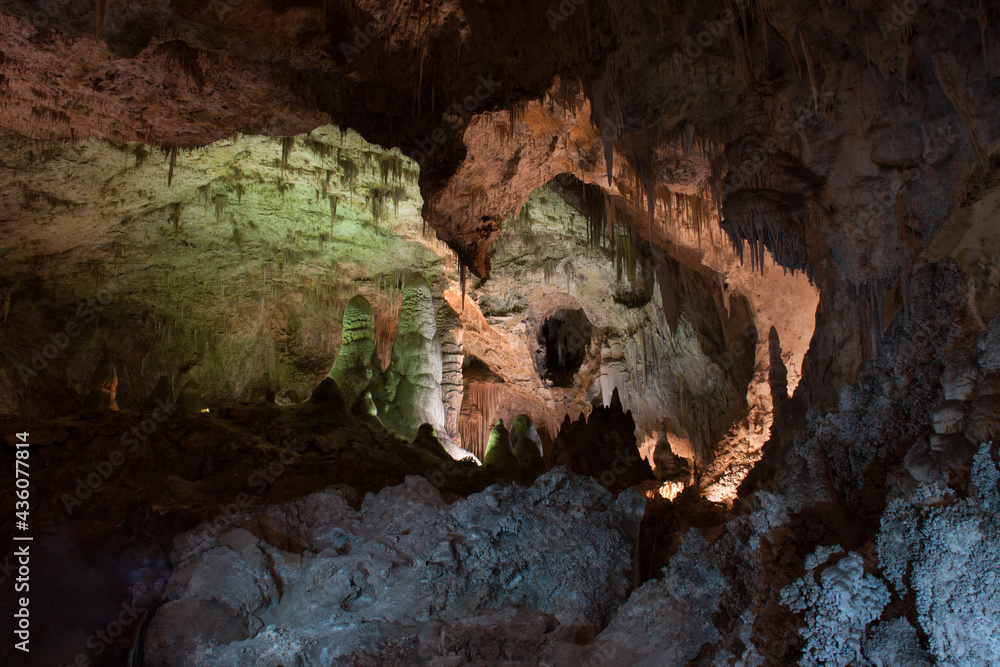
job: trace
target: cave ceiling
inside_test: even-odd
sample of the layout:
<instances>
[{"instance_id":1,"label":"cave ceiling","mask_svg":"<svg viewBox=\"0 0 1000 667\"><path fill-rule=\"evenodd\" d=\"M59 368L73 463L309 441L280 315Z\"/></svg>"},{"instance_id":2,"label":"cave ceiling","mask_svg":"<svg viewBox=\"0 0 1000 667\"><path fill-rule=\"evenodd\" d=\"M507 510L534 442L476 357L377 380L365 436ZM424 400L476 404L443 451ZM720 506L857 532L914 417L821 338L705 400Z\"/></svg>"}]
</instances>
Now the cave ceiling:
<instances>
[{"instance_id":1,"label":"cave ceiling","mask_svg":"<svg viewBox=\"0 0 1000 667\"><path fill-rule=\"evenodd\" d=\"M331 123L357 131L369 142L396 148L419 163L423 218L478 277L490 275L490 250L500 231L499 221L559 172L599 185L638 221L640 233L695 266L729 252L718 239L702 244L702 229L722 226L742 263L756 266L770 257L780 266L804 272L831 295L830 308L861 310L871 332L887 324L901 277L959 207L974 205L985 193L970 184L989 169L996 89L991 77L1000 56L988 47L991 23L974 3L921 2L905 11L867 2L822 4L782 2L689 3L591 2L536 3L430 2L106 2L58 0L36 3L0 2L0 124L24 137L43 140L97 137L177 149L204 146L235 134L293 136ZM851 378L878 336L854 335L855 359L824 367L841 379ZM685 222L698 230L698 244L676 242ZM966 263L989 262L976 252L965 252Z\"/></svg>"}]
</instances>

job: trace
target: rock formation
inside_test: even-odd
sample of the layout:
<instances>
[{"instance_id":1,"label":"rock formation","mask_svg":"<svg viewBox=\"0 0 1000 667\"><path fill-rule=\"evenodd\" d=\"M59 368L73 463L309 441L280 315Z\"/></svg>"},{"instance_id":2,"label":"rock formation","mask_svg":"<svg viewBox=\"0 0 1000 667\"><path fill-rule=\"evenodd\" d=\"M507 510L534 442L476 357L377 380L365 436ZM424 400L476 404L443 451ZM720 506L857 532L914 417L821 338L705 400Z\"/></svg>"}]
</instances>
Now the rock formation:
<instances>
[{"instance_id":1,"label":"rock formation","mask_svg":"<svg viewBox=\"0 0 1000 667\"><path fill-rule=\"evenodd\" d=\"M429 482L416 476L365 499L359 510L352 509L350 491L334 487L286 504L269 506L239 516L221 533L206 524L178 538L170 556L177 565L168 585L176 597L160 608L148 632L146 659L152 665L242 663L252 656L285 662L354 661L365 655L394 663L419 655L425 660L450 654L455 648L437 639L444 628L480 616L487 625L473 632L476 643L492 622L516 635L521 632L518 615L503 621L508 606L544 615L543 630L570 644L575 634L603 625L628 594L632 547L645 504L639 495L628 491L614 499L593 481L558 470L541 477L525 494L516 487L496 487L448 506ZM548 537L557 531L568 538L556 546ZM351 626L363 623L369 630L359 635ZM600 587L593 587L594 572L602 573ZM577 554L587 551L588 559L582 568ZM468 647L476 655L485 648ZM491 571L486 579L474 575Z\"/></svg>"},{"instance_id":2,"label":"rock formation","mask_svg":"<svg viewBox=\"0 0 1000 667\"><path fill-rule=\"evenodd\" d=\"M464 358L462 347L464 332L459 314L455 312L447 301L443 301L438 307L437 316L437 332L442 346L442 373L441 386L445 417L444 427L452 441L456 443L462 442L459 427L459 418L462 404L464 383L462 369Z\"/></svg>"},{"instance_id":3,"label":"rock formation","mask_svg":"<svg viewBox=\"0 0 1000 667\"><path fill-rule=\"evenodd\" d=\"M1000 12L986 0L707 3L601 0L543 3L316 1L0 0L0 417L4 447L0 484L31 496L0 519L5 534L32 538L30 605L15 596L6 562L3 609L30 608L32 663L131 664L986 665L1000 661L997 595L1000 409ZM20 664L22 651L5 642L0 664Z\"/></svg>"},{"instance_id":4,"label":"rock formation","mask_svg":"<svg viewBox=\"0 0 1000 667\"><path fill-rule=\"evenodd\" d=\"M518 447L522 441L527 440L535 445L537 455L542 456L544 452L542 443L534 424L528 415L520 414L514 418L509 434L511 439L511 443Z\"/></svg>"},{"instance_id":5,"label":"rock formation","mask_svg":"<svg viewBox=\"0 0 1000 667\"><path fill-rule=\"evenodd\" d=\"M521 477L519 462L512 447L510 435L505 427L503 420L498 420L490 433L483 459L483 464L492 467L498 477L506 479L517 479Z\"/></svg>"},{"instance_id":6,"label":"rock formation","mask_svg":"<svg viewBox=\"0 0 1000 667\"><path fill-rule=\"evenodd\" d=\"M343 318L343 339L334 364L328 375L336 382L348 404L352 404L363 394L369 390L369 385L380 370L375 355L374 317L369 303L362 295L355 295L345 306Z\"/></svg>"},{"instance_id":7,"label":"rock formation","mask_svg":"<svg viewBox=\"0 0 1000 667\"><path fill-rule=\"evenodd\" d=\"M162 410L166 408L162 406L171 406L173 403L173 395L171 390L170 383L166 376L161 375L153 388L140 407L140 412L145 413L149 413L158 408Z\"/></svg>"},{"instance_id":8,"label":"rock formation","mask_svg":"<svg viewBox=\"0 0 1000 667\"><path fill-rule=\"evenodd\" d=\"M444 426L444 410L441 391L442 371L442 348L438 337L433 298L425 279L418 274L411 274L407 279L402 291L402 305L397 333L392 350L392 359L376 395L376 403L379 407L379 415L385 424L407 438L415 436L417 426L426 422L443 432Z\"/></svg>"},{"instance_id":9,"label":"rock formation","mask_svg":"<svg viewBox=\"0 0 1000 667\"><path fill-rule=\"evenodd\" d=\"M648 462L640 458L635 439L635 424L630 412L624 411L616 390L613 394L610 407L605 407L598 402L594 405L589 418L581 417L572 423L567 415L557 438L553 445L550 460L552 466L565 465L579 474L592 476L611 491L619 491L651 478L653 474Z\"/></svg>"}]
</instances>

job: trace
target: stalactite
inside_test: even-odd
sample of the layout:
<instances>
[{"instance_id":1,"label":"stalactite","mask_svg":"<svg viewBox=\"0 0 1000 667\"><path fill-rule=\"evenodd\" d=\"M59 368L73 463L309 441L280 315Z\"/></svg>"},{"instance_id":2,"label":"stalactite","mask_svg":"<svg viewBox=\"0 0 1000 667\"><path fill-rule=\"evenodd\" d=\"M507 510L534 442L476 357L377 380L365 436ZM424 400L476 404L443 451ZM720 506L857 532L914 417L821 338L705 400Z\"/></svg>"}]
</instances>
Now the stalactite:
<instances>
[{"instance_id":1,"label":"stalactite","mask_svg":"<svg viewBox=\"0 0 1000 667\"><path fill-rule=\"evenodd\" d=\"M819 114L819 98L817 81L813 66L811 55L803 33L800 31L799 36L802 49L806 64L812 92L814 104L814 113ZM905 67L904 67L903 75L905 79Z\"/></svg>"},{"instance_id":2,"label":"stalactite","mask_svg":"<svg viewBox=\"0 0 1000 667\"><path fill-rule=\"evenodd\" d=\"M547 283L550 281L552 275L557 267L557 261L551 258L547 258L545 262L543 272L544 282Z\"/></svg>"},{"instance_id":3,"label":"stalactite","mask_svg":"<svg viewBox=\"0 0 1000 667\"><path fill-rule=\"evenodd\" d=\"M485 185L479 183L475 183L468 187L469 213L472 214L476 214L481 207L482 202L486 199L487 194Z\"/></svg>"},{"instance_id":4,"label":"stalactite","mask_svg":"<svg viewBox=\"0 0 1000 667\"><path fill-rule=\"evenodd\" d=\"M176 233L179 229L179 225L180 213L181 204L179 202L171 205L171 211L170 218L173 224L173 228Z\"/></svg>"},{"instance_id":5,"label":"stalactite","mask_svg":"<svg viewBox=\"0 0 1000 667\"><path fill-rule=\"evenodd\" d=\"M293 135L292 137L282 137L280 141L281 143L281 160L280 162L281 178L284 179L284 174L288 166L289 161L294 145L295 139Z\"/></svg>"},{"instance_id":6,"label":"stalactite","mask_svg":"<svg viewBox=\"0 0 1000 667\"><path fill-rule=\"evenodd\" d=\"M383 185L388 185L391 177L393 186L398 186L402 183L403 167L403 162L401 156L393 154L387 155L379 155L377 159L379 167L381 180Z\"/></svg>"},{"instance_id":7,"label":"stalactite","mask_svg":"<svg viewBox=\"0 0 1000 667\"><path fill-rule=\"evenodd\" d=\"M385 209L385 200L386 194L385 189L377 186L369 189L369 197L371 209L371 215L376 229L380 228L381 221L384 217Z\"/></svg>"},{"instance_id":8,"label":"stalactite","mask_svg":"<svg viewBox=\"0 0 1000 667\"><path fill-rule=\"evenodd\" d=\"M375 317L374 323L375 337L375 351L383 372L387 370L391 361L393 344L397 335L402 302L401 293L390 297L390 304L387 309L378 313Z\"/></svg>"},{"instance_id":9,"label":"stalactite","mask_svg":"<svg viewBox=\"0 0 1000 667\"><path fill-rule=\"evenodd\" d=\"M585 218L588 226L588 241L591 247L602 247L605 237L605 230L608 225L607 215L608 211L608 198L606 193L602 188L589 184L584 184L582 192Z\"/></svg>"},{"instance_id":10,"label":"stalactite","mask_svg":"<svg viewBox=\"0 0 1000 667\"><path fill-rule=\"evenodd\" d=\"M338 195L334 195L330 194L328 198L330 208L331 220L331 231L332 233L336 220L337 212L339 201Z\"/></svg>"},{"instance_id":11,"label":"stalactite","mask_svg":"<svg viewBox=\"0 0 1000 667\"><path fill-rule=\"evenodd\" d=\"M982 47L984 62L984 66L987 74L991 76L991 71L989 62L987 46L988 20L988 15L987 11L986 0L977 0L977 17L980 27Z\"/></svg>"},{"instance_id":12,"label":"stalactite","mask_svg":"<svg viewBox=\"0 0 1000 667\"><path fill-rule=\"evenodd\" d=\"M227 195L221 193L215 195L214 199L215 207L215 216L217 224L221 221L221 216L225 209L228 199Z\"/></svg>"},{"instance_id":13,"label":"stalactite","mask_svg":"<svg viewBox=\"0 0 1000 667\"><path fill-rule=\"evenodd\" d=\"M106 15L108 0L95 0L96 20L96 37L99 41L101 37Z\"/></svg>"},{"instance_id":14,"label":"stalactite","mask_svg":"<svg viewBox=\"0 0 1000 667\"><path fill-rule=\"evenodd\" d=\"M482 460L484 456L490 433L500 416L499 411L506 393L506 387L500 382L467 381L463 395L462 406L459 417L459 430L463 447Z\"/></svg>"},{"instance_id":15,"label":"stalactite","mask_svg":"<svg viewBox=\"0 0 1000 667\"><path fill-rule=\"evenodd\" d=\"M168 169L168 186L169 188L172 184L173 177L176 164L178 148L175 146L167 149L168 153L169 166Z\"/></svg>"},{"instance_id":16,"label":"stalactite","mask_svg":"<svg viewBox=\"0 0 1000 667\"><path fill-rule=\"evenodd\" d=\"M461 286L462 308L462 312L464 312L465 303L466 287L466 266L463 261L460 265L460 280Z\"/></svg>"},{"instance_id":17,"label":"stalactite","mask_svg":"<svg viewBox=\"0 0 1000 667\"><path fill-rule=\"evenodd\" d=\"M349 158L338 159L338 166L342 169L341 182L342 186L347 187L352 197L352 201L360 169L355 162Z\"/></svg>"},{"instance_id":18,"label":"stalactite","mask_svg":"<svg viewBox=\"0 0 1000 667\"><path fill-rule=\"evenodd\" d=\"M325 172L325 178L322 184L322 195L325 199L328 195L329 187L331 178L334 170L326 169Z\"/></svg>"},{"instance_id":19,"label":"stalactite","mask_svg":"<svg viewBox=\"0 0 1000 667\"><path fill-rule=\"evenodd\" d=\"M613 141L605 137L605 132L601 132L601 139L605 157L607 178L609 188L613 187L613 171L614 145Z\"/></svg>"},{"instance_id":20,"label":"stalactite","mask_svg":"<svg viewBox=\"0 0 1000 667\"><path fill-rule=\"evenodd\" d=\"M203 89L205 82L205 76L198 63L198 49L191 47L185 42L176 38L158 46L155 53L159 54L166 53L164 69L171 72L175 63L185 77L185 81L189 84L193 81L199 91Z\"/></svg>"}]
</instances>

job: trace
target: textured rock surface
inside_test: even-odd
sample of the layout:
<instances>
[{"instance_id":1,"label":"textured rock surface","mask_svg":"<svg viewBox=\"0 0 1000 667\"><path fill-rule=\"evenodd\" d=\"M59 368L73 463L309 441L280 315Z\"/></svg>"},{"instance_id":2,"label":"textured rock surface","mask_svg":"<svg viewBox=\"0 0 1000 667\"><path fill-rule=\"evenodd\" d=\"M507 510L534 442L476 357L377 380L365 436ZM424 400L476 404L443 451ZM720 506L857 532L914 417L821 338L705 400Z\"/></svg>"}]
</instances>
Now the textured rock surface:
<instances>
[{"instance_id":1,"label":"textured rock surface","mask_svg":"<svg viewBox=\"0 0 1000 667\"><path fill-rule=\"evenodd\" d=\"M1000 608L992 592L994 583L1000 578L1000 525L996 517L999 475L989 445L984 445L980 451L974 476L977 490L962 500L942 488L921 487L911 497L894 501L886 508L878 540L880 565L899 596L914 595L920 626L928 636L929 653L939 662L959 664L989 664L1000 660L1000 641L996 638L1000 627ZM943 497L943 501L929 505L928 500Z\"/></svg>"},{"instance_id":2,"label":"textured rock surface","mask_svg":"<svg viewBox=\"0 0 1000 667\"><path fill-rule=\"evenodd\" d=\"M437 333L436 312L431 291L424 277L418 273L408 277L402 290L402 300L397 333L393 344L391 361L374 395L383 422L406 438L412 438L420 424L428 423L444 432L445 420L441 386L442 378L442 345Z\"/></svg>"},{"instance_id":3,"label":"textured rock surface","mask_svg":"<svg viewBox=\"0 0 1000 667\"><path fill-rule=\"evenodd\" d=\"M612 397L610 407L595 405L588 419L581 416L578 421L570 422L567 417L552 448L550 459L552 465L565 465L579 474L590 475L599 481L601 485L613 491L618 491L652 478L652 471L648 462L640 457L635 441L635 425L630 412L624 412L616 390Z\"/></svg>"},{"instance_id":4,"label":"textured rock surface","mask_svg":"<svg viewBox=\"0 0 1000 667\"><path fill-rule=\"evenodd\" d=\"M695 528L684 537L680 548L664 571L661 579L650 581L635 591L610 624L597 638L588 651L591 661L611 655L613 664L632 665L685 665L695 659L706 645L716 642L720 637L713 618L727 589L726 581L707 556L708 546Z\"/></svg>"},{"instance_id":5,"label":"textured rock surface","mask_svg":"<svg viewBox=\"0 0 1000 667\"><path fill-rule=\"evenodd\" d=\"M460 625L479 615L511 605L549 615L542 627L590 628L603 625L625 599L629 587L632 552L644 506L641 497L631 491L614 498L592 481L557 470L542 476L530 490L495 487L447 506L431 484L416 477L365 498L359 510L352 509L344 492L332 489L240 517L224 532L196 530L177 539L172 556L176 568L167 588L168 599L151 624L146 655L150 665L254 664L261 651L282 637L281 643L266 650L287 652L283 659L325 664L359 656L379 641L431 621ZM344 627L371 622L373 631L343 642ZM521 615L529 621L539 617L522 610L505 623L509 632Z\"/></svg>"},{"instance_id":6,"label":"textured rock surface","mask_svg":"<svg viewBox=\"0 0 1000 667\"><path fill-rule=\"evenodd\" d=\"M831 665L844 666L856 663L862 659L862 643L867 625L879 617L889 601L889 591L878 578L865 574L863 560L857 553L849 553L819 571L823 563L838 551L821 547L806 560L806 576L791 586L782 590L782 601L795 612L805 612L808 626L800 631L806 642L801 665Z\"/></svg>"},{"instance_id":7,"label":"textured rock surface","mask_svg":"<svg viewBox=\"0 0 1000 667\"><path fill-rule=\"evenodd\" d=\"M355 295L345 306L343 320L343 339L335 361L329 375L341 389L348 404L352 405L360 395L369 390L369 385L380 370L375 352L374 316L369 302L363 296Z\"/></svg>"}]
</instances>

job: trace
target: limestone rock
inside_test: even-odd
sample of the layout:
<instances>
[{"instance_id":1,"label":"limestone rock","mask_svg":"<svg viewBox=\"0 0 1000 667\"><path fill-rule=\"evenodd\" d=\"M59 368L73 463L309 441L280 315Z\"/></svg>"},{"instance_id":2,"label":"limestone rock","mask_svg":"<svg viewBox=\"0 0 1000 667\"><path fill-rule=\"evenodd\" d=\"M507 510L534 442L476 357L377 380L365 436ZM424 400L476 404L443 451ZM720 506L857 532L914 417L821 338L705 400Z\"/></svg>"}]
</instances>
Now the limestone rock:
<instances>
[{"instance_id":1,"label":"limestone rock","mask_svg":"<svg viewBox=\"0 0 1000 667\"><path fill-rule=\"evenodd\" d=\"M970 352L962 355L955 355L945 367L941 377L941 382L945 400L950 401L971 401L975 396L977 387L978 371L974 358Z\"/></svg>"},{"instance_id":2,"label":"limestone rock","mask_svg":"<svg viewBox=\"0 0 1000 667\"><path fill-rule=\"evenodd\" d=\"M523 439L528 439L536 445L538 455L541 456L544 454L540 437L534 424L529 416L524 414L515 416L509 433L511 437L511 443L515 445L519 444Z\"/></svg>"},{"instance_id":3,"label":"limestone rock","mask_svg":"<svg viewBox=\"0 0 1000 667\"><path fill-rule=\"evenodd\" d=\"M172 557L175 567L168 585L171 599L154 616L147 637L146 662L151 665L253 664L270 645L286 664L330 664L356 651L385 650L380 640L413 635L414 623L427 629L461 626L472 618L501 619L506 627L514 628L513 618L522 618L528 639L561 624L570 638L575 631L604 625L628 594L633 545L644 510L644 499L630 490L614 498L592 480L559 469L545 474L529 489L500 485L447 505L437 490L422 478L408 477L404 484L367 496L359 511L352 510L342 489L332 489L234 518L233 524L218 535L206 525L176 539ZM487 636L467 625L457 636ZM491 612L505 605L516 605L521 611Z\"/></svg>"},{"instance_id":4,"label":"limestone rock","mask_svg":"<svg viewBox=\"0 0 1000 667\"><path fill-rule=\"evenodd\" d=\"M540 475L545 472L546 468L544 460L539 452L537 445L534 441L528 438L522 438L514 448L514 456L516 457L519 469L518 480L524 483L531 483Z\"/></svg>"},{"instance_id":5,"label":"limestone rock","mask_svg":"<svg viewBox=\"0 0 1000 667\"><path fill-rule=\"evenodd\" d=\"M924 148L924 135L920 126L914 123L904 123L886 130L874 142L871 152L871 160L873 164L890 168L900 168L912 166L920 162L923 156Z\"/></svg>"},{"instance_id":6,"label":"limestone rock","mask_svg":"<svg viewBox=\"0 0 1000 667\"><path fill-rule=\"evenodd\" d=\"M635 425L630 412L624 412L616 389L613 394L610 408L606 408L597 400L588 419L583 416L575 422L569 422L568 415L553 446L553 465L566 465L577 473L593 476L608 490L617 491L654 477L647 461L640 457L635 441Z\"/></svg>"},{"instance_id":7,"label":"limestone rock","mask_svg":"<svg viewBox=\"0 0 1000 667\"><path fill-rule=\"evenodd\" d=\"M708 545L695 528L683 535L679 551L664 570L662 579L652 579L637 589L608 626L588 648L589 659L581 664L648 665L685 665L690 663L704 645L717 641L719 637L713 618L727 589L728 585L709 555Z\"/></svg>"},{"instance_id":8,"label":"limestone rock","mask_svg":"<svg viewBox=\"0 0 1000 667\"><path fill-rule=\"evenodd\" d=\"M402 302L397 335L393 346L392 359L381 386L373 393L380 417L385 425L401 434L404 438L413 439L420 424L428 423L440 431L444 429L445 421L441 387L443 370L441 344L438 337L434 302L429 286L422 275L415 273L407 277L402 293Z\"/></svg>"},{"instance_id":9,"label":"limestone rock","mask_svg":"<svg viewBox=\"0 0 1000 667\"><path fill-rule=\"evenodd\" d=\"M933 420L935 432L939 434L950 434L959 433L963 430L965 417L964 416L964 404L959 401L946 401L933 412Z\"/></svg>"},{"instance_id":10,"label":"limestone rock","mask_svg":"<svg viewBox=\"0 0 1000 667\"><path fill-rule=\"evenodd\" d=\"M653 453L656 478L662 481L682 480L686 482L691 477L690 465L686 459L674 453L667 434L664 430L660 435Z\"/></svg>"},{"instance_id":11,"label":"limestone rock","mask_svg":"<svg viewBox=\"0 0 1000 667\"><path fill-rule=\"evenodd\" d=\"M419 427L416 437L411 444L445 461L452 461L453 459L446 449L442 445L433 427L429 424L425 423Z\"/></svg>"},{"instance_id":12,"label":"limestone rock","mask_svg":"<svg viewBox=\"0 0 1000 667\"><path fill-rule=\"evenodd\" d=\"M320 408L331 413L346 414L348 410L348 407L344 397L339 388L338 384L331 378L327 376L315 389L309 399L309 406Z\"/></svg>"},{"instance_id":13,"label":"limestone rock","mask_svg":"<svg viewBox=\"0 0 1000 667\"><path fill-rule=\"evenodd\" d=\"M444 410L444 430L450 440L455 443L461 442L458 423L462 405L464 385L463 370L464 354L462 348L464 332L460 316L447 301L443 301L437 311L437 332L441 342L442 368L441 387Z\"/></svg>"},{"instance_id":14,"label":"limestone rock","mask_svg":"<svg viewBox=\"0 0 1000 667\"><path fill-rule=\"evenodd\" d=\"M497 476L506 479L516 479L519 475L518 461L511 446L509 434L502 420L498 420L490 434L482 463L493 467Z\"/></svg>"},{"instance_id":15,"label":"limestone rock","mask_svg":"<svg viewBox=\"0 0 1000 667\"><path fill-rule=\"evenodd\" d=\"M921 438L913 445L904 458L904 465L912 477L919 482L926 483L932 483L945 480L940 465L940 456L931 451L927 438Z\"/></svg>"},{"instance_id":16,"label":"limestone rock","mask_svg":"<svg viewBox=\"0 0 1000 667\"><path fill-rule=\"evenodd\" d=\"M375 354L374 318L370 304L362 295L355 295L344 308L342 343L336 359L328 375L335 381L348 404L353 404L358 397L367 390L372 379L379 370Z\"/></svg>"},{"instance_id":17,"label":"limestone rock","mask_svg":"<svg viewBox=\"0 0 1000 667\"><path fill-rule=\"evenodd\" d=\"M773 403L776 410L788 398L787 387L787 370L783 362L779 336L776 328L772 326L769 332L769 357L770 361L768 379Z\"/></svg>"},{"instance_id":18,"label":"limestone rock","mask_svg":"<svg viewBox=\"0 0 1000 667\"><path fill-rule=\"evenodd\" d=\"M972 405L966 420L966 433L973 441L984 442L1000 438L1000 394L982 396Z\"/></svg>"}]
</instances>

